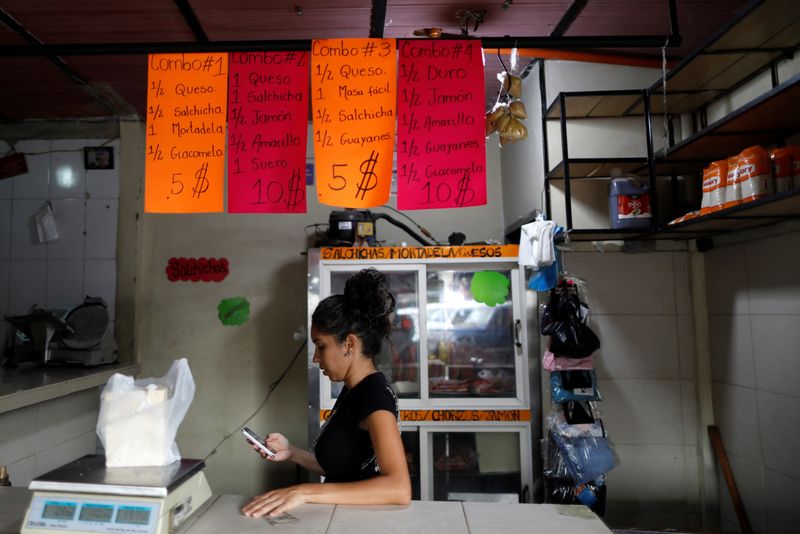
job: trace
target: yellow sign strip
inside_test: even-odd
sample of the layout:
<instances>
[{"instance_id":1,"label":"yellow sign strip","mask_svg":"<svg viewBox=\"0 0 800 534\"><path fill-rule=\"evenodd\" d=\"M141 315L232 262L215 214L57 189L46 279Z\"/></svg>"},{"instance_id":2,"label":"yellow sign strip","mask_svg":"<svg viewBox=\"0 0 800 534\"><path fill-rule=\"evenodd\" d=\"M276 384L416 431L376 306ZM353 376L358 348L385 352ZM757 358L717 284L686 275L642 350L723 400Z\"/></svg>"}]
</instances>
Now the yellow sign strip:
<instances>
[{"instance_id":1,"label":"yellow sign strip","mask_svg":"<svg viewBox=\"0 0 800 534\"><path fill-rule=\"evenodd\" d=\"M436 409L434 410L400 410L400 420L404 422L466 422L470 421L489 422L526 422L531 420L531 415L530 410L517 410L513 409L505 410L466 410ZM320 410L320 422L325 420L331 415L331 410Z\"/></svg>"},{"instance_id":2,"label":"yellow sign strip","mask_svg":"<svg viewBox=\"0 0 800 534\"><path fill-rule=\"evenodd\" d=\"M387 260L410 259L432 259L436 258L451 259L498 258L507 258L518 257L518 245L477 245L475 246L456 246L404 247L329 247L321 248L321 260Z\"/></svg>"}]
</instances>

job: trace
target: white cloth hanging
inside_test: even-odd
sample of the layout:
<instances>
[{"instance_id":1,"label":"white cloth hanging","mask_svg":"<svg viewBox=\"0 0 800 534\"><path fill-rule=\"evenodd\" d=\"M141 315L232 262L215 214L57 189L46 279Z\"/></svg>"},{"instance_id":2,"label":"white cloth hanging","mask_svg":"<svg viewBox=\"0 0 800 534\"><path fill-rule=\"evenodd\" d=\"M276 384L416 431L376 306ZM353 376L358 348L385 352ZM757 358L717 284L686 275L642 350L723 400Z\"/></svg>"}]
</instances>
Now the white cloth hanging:
<instances>
[{"instance_id":1,"label":"white cloth hanging","mask_svg":"<svg viewBox=\"0 0 800 534\"><path fill-rule=\"evenodd\" d=\"M537 270L541 267L551 266L555 260L555 250L552 237L555 230L556 226L554 221L542 220L538 219L535 221L522 226L521 230L518 257L518 261L519 265L530 266Z\"/></svg>"}]
</instances>

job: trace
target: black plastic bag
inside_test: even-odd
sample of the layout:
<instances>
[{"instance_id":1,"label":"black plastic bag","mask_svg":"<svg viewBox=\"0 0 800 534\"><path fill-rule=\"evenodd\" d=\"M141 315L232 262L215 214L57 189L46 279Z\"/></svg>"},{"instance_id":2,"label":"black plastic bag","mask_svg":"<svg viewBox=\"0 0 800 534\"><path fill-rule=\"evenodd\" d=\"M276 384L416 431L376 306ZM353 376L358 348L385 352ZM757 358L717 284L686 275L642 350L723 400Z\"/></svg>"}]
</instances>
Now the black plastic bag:
<instances>
[{"instance_id":1,"label":"black plastic bag","mask_svg":"<svg viewBox=\"0 0 800 534\"><path fill-rule=\"evenodd\" d=\"M600 343L598 337L589 327L582 323L576 324L572 322L562 322L557 324L551 340L550 351L555 355L576 358L583 358L588 356L600 348Z\"/></svg>"},{"instance_id":2,"label":"black plastic bag","mask_svg":"<svg viewBox=\"0 0 800 534\"><path fill-rule=\"evenodd\" d=\"M574 287L568 286L560 286L550 291L550 298L544 309L541 320L541 334L551 336L550 350L554 355L578 358L583 358L589 356L600 347L600 342L597 336L585 323L588 313L588 307L581 302Z\"/></svg>"}]
</instances>

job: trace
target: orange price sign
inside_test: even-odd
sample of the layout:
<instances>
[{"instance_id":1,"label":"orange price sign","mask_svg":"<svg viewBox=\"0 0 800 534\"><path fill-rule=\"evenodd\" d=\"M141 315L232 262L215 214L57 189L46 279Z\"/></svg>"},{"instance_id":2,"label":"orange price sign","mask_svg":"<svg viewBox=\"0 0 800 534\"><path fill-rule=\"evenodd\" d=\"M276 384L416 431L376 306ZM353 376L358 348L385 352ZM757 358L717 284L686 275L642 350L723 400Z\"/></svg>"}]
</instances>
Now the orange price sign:
<instances>
[{"instance_id":1,"label":"orange price sign","mask_svg":"<svg viewBox=\"0 0 800 534\"><path fill-rule=\"evenodd\" d=\"M315 167L318 199L321 203L340 207L365 208L383 205L388 199L391 186L396 112L396 45L394 39L329 39L313 41L311 70Z\"/></svg>"},{"instance_id":2,"label":"orange price sign","mask_svg":"<svg viewBox=\"0 0 800 534\"><path fill-rule=\"evenodd\" d=\"M197 53L193 54L153 54L149 56L148 73L146 165L145 170L145 212L166 213L223 212L228 58L227 53Z\"/></svg>"}]
</instances>

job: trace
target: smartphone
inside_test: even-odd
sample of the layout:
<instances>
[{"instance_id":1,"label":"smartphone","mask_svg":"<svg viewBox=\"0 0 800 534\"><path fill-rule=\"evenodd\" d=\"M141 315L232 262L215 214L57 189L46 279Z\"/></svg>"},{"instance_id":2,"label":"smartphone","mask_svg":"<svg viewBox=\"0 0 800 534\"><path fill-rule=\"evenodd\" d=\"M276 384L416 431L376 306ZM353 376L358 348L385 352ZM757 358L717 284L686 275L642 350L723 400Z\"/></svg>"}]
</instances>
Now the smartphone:
<instances>
[{"instance_id":1,"label":"smartphone","mask_svg":"<svg viewBox=\"0 0 800 534\"><path fill-rule=\"evenodd\" d=\"M246 426L240 429L242 433L246 438L246 439L258 447L265 454L270 457L274 457L277 453L273 450L265 445L263 439Z\"/></svg>"}]
</instances>

